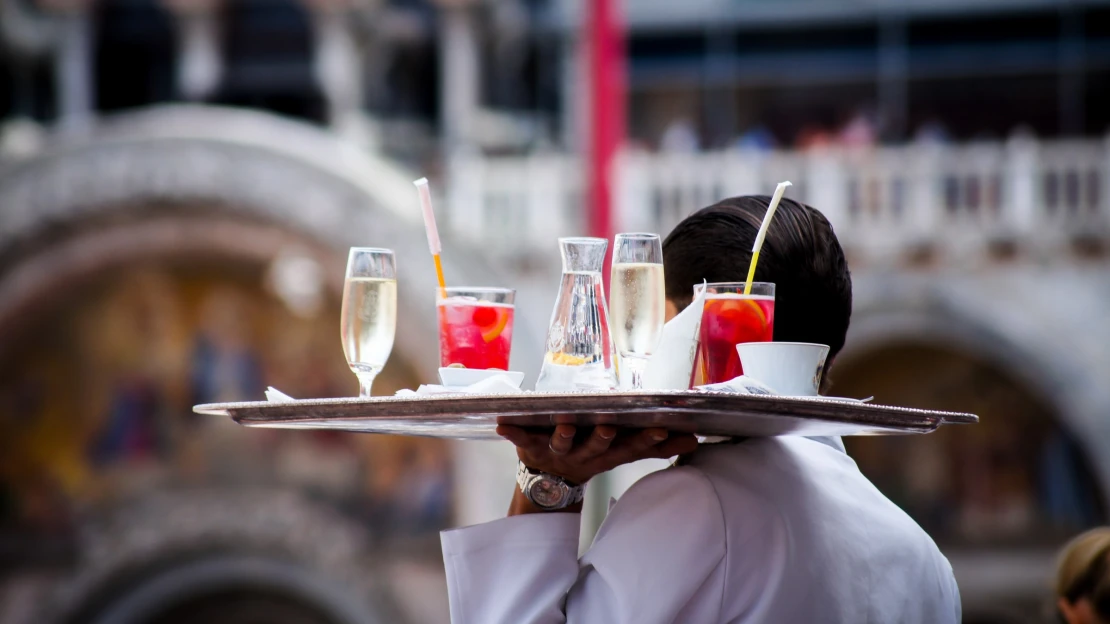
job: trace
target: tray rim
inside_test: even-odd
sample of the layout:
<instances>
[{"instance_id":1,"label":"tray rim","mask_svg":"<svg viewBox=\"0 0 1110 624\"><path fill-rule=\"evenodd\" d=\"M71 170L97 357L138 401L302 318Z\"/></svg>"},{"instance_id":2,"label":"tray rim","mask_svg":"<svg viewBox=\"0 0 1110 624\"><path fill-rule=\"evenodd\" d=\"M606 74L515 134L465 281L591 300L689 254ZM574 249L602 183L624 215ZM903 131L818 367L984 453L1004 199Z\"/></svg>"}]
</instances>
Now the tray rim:
<instances>
[{"instance_id":1,"label":"tray rim","mask_svg":"<svg viewBox=\"0 0 1110 624\"><path fill-rule=\"evenodd\" d=\"M479 414L520 414L521 410L501 411L488 406L493 403L518 401L534 397L543 400L562 398L572 402L595 401L602 398L615 401L632 401L644 404L681 399L699 399L705 401L735 401L774 404L780 411L791 406L800 408L812 404L843 407L850 406L855 410L885 414L900 414L922 418L931 418L937 421L931 429L946 424L977 424L979 417L970 413L942 411L820 398L797 398L766 395L745 395L725 392L678 390L642 392L526 392L515 394L480 395L472 394L444 394L428 396L387 396L366 398L352 397L301 399L280 402L256 401L198 404L192 409L199 414L225 416L245 425L267 422L234 415L234 411L297 407L325 407L331 405L350 405L413 407L419 405L449 404L453 408L442 413L454 415ZM325 419L317 417L285 417L268 422L306 423ZM331 419L367 420L397 418L402 416L375 415L335 417ZM690 412L697 408L671 406L675 411ZM536 414L559 413L552 409L537 409ZM644 408L667 409L667 405L643 405ZM614 405L613 409L636 409L625 405ZM484 403L487 407L473 410L474 404ZM410 414L404 418L420 418ZM840 422L850 422L855 419L845 419ZM574 406L566 406L573 412Z\"/></svg>"}]
</instances>

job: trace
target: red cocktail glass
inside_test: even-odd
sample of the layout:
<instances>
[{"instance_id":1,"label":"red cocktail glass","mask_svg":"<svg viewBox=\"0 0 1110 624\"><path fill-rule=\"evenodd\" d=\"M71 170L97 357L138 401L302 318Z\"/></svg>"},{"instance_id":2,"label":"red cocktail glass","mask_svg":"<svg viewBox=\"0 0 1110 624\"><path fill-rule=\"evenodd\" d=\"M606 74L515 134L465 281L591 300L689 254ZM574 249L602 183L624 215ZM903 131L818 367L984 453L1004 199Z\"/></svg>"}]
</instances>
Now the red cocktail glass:
<instances>
[{"instance_id":1,"label":"red cocktail glass","mask_svg":"<svg viewBox=\"0 0 1110 624\"><path fill-rule=\"evenodd\" d=\"M494 369L509 370L514 310L514 290L501 288L448 288L437 293L441 367L461 365L469 369Z\"/></svg>"},{"instance_id":2,"label":"red cocktail glass","mask_svg":"<svg viewBox=\"0 0 1110 624\"><path fill-rule=\"evenodd\" d=\"M744 294L745 286L744 282L712 283L695 286L695 296L706 289L699 339L696 379L705 384L725 382L744 374L735 345L747 342L770 342L773 336L775 288L773 283L753 282L749 294Z\"/></svg>"}]
</instances>

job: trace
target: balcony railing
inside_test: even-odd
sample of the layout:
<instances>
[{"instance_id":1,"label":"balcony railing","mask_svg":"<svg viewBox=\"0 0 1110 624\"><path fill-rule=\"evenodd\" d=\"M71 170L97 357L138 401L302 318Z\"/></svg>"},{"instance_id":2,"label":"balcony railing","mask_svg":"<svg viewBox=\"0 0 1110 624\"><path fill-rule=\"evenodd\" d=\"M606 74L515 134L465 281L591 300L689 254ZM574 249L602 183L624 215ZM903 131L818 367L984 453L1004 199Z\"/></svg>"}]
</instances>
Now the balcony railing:
<instances>
[{"instance_id":1,"label":"balcony railing","mask_svg":"<svg viewBox=\"0 0 1110 624\"><path fill-rule=\"evenodd\" d=\"M875 149L802 152L669 154L623 152L617 164L616 229L666 232L687 215L722 198L740 194L769 193L781 179L794 182L787 195L815 206L828 216L849 253L875 261L889 261L900 257L970 259L998 254L1030 253L1050 256L1065 253L1086 241L1101 250L1110 239L1110 140L1043 141L1015 139L1008 142L964 145L917 145ZM458 156L448 162L448 226L455 235L502 257L524 257L552 245L555 236L584 233L585 213L582 161L573 155L543 153L522 157Z\"/></svg>"}]
</instances>

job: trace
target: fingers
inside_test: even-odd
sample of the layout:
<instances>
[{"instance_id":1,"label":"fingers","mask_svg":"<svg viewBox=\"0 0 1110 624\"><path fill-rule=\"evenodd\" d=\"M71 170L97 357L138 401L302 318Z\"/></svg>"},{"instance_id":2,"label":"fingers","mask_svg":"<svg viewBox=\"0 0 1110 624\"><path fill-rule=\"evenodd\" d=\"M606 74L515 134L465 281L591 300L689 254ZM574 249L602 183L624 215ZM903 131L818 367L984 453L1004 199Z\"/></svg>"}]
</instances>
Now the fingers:
<instances>
[{"instance_id":1,"label":"fingers","mask_svg":"<svg viewBox=\"0 0 1110 624\"><path fill-rule=\"evenodd\" d=\"M693 435L689 434L676 433L672 434L664 429L652 428L641 431L630 437L619 446L614 448L607 458L614 466L649 458L666 458L694 451L697 447L697 440Z\"/></svg>"},{"instance_id":2,"label":"fingers","mask_svg":"<svg viewBox=\"0 0 1110 624\"><path fill-rule=\"evenodd\" d=\"M587 469L592 475L623 464L649 458L667 458L692 452L697 448L698 442L692 434L670 433L666 429L654 428L639 431L631 430L619 430L614 426L598 425L584 441L575 444L576 426L561 424L553 430L536 430L507 425L498 426L495 432L517 446L522 460L530 461L537 466L549 465L550 469L572 466L576 469Z\"/></svg>"},{"instance_id":3,"label":"fingers","mask_svg":"<svg viewBox=\"0 0 1110 624\"><path fill-rule=\"evenodd\" d=\"M665 429L655 428L649 428L640 432L631 439L628 444L628 450L637 455L641 455L653 447L667 439L669 434Z\"/></svg>"},{"instance_id":4,"label":"fingers","mask_svg":"<svg viewBox=\"0 0 1110 624\"><path fill-rule=\"evenodd\" d=\"M496 428L496 433L516 446L522 459L526 455L530 457L541 457L554 455L550 447L552 436L551 430L534 430L513 426L502 425Z\"/></svg>"},{"instance_id":5,"label":"fingers","mask_svg":"<svg viewBox=\"0 0 1110 624\"><path fill-rule=\"evenodd\" d=\"M560 425L553 430L549 429L531 429L509 425L498 425L495 430L496 434L509 441L519 448L536 452L565 454L573 444L576 431L575 427L568 425Z\"/></svg>"},{"instance_id":6,"label":"fingers","mask_svg":"<svg viewBox=\"0 0 1110 624\"><path fill-rule=\"evenodd\" d=\"M692 452L696 450L698 446L697 438L691 434L675 434L675 435L656 445L653 449L656 458L667 458Z\"/></svg>"},{"instance_id":7,"label":"fingers","mask_svg":"<svg viewBox=\"0 0 1110 624\"><path fill-rule=\"evenodd\" d=\"M522 440L526 435L522 428L508 425L498 425L495 429L496 434L515 444L517 440Z\"/></svg>"},{"instance_id":8,"label":"fingers","mask_svg":"<svg viewBox=\"0 0 1110 624\"><path fill-rule=\"evenodd\" d=\"M617 431L614 427L608 426L596 426L588 439L575 452L576 459L583 460L594 458L608 451L612 442L616 436Z\"/></svg>"},{"instance_id":9,"label":"fingers","mask_svg":"<svg viewBox=\"0 0 1110 624\"><path fill-rule=\"evenodd\" d=\"M549 440L549 436L544 432L532 432L520 427L505 425L500 425L495 430L498 435L513 443L517 447L529 450L537 450L542 449L546 452Z\"/></svg>"},{"instance_id":10,"label":"fingers","mask_svg":"<svg viewBox=\"0 0 1110 624\"><path fill-rule=\"evenodd\" d=\"M552 453L556 455L565 455L570 452L573 445L576 429L573 425L561 424L556 426L554 431L550 437L549 448Z\"/></svg>"}]
</instances>

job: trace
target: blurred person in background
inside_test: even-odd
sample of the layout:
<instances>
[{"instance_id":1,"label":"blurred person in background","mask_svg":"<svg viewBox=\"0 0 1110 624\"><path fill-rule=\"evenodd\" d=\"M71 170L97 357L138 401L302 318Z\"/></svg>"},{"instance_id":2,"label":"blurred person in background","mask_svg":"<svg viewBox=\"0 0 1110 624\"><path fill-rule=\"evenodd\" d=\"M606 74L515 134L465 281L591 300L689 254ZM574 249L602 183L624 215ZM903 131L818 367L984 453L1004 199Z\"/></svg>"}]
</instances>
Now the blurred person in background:
<instances>
[{"instance_id":1,"label":"blurred person in background","mask_svg":"<svg viewBox=\"0 0 1110 624\"><path fill-rule=\"evenodd\" d=\"M1056 605L1059 624L1110 624L1110 526L1104 526L1081 534L1068 543L1061 552L1057 567L1056 588Z\"/></svg>"},{"instance_id":2,"label":"blurred person in background","mask_svg":"<svg viewBox=\"0 0 1110 624\"><path fill-rule=\"evenodd\" d=\"M758 124L742 132L733 142L734 149L741 151L745 151L766 152L775 149L778 145L776 138L772 132L764 124Z\"/></svg>"},{"instance_id":3,"label":"blurred person in background","mask_svg":"<svg viewBox=\"0 0 1110 624\"><path fill-rule=\"evenodd\" d=\"M693 122L685 118L679 118L672 121L665 130L660 140L660 151L669 153L688 154L696 153L701 149L701 145L697 130Z\"/></svg>"},{"instance_id":4,"label":"blurred person in background","mask_svg":"<svg viewBox=\"0 0 1110 624\"><path fill-rule=\"evenodd\" d=\"M838 134L837 141L841 146L856 148L871 147L876 144L878 133L875 113L868 108L860 108L848 119Z\"/></svg>"}]
</instances>

